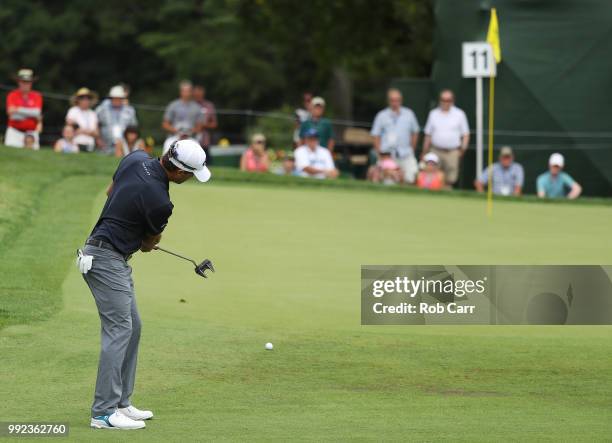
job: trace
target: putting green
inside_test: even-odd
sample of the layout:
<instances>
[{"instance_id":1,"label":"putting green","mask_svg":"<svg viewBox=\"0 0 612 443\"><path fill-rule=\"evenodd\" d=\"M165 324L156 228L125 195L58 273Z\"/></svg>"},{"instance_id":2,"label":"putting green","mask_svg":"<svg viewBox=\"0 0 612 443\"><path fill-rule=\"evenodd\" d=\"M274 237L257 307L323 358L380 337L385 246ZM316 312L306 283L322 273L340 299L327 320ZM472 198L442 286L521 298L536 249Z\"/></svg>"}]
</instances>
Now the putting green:
<instances>
[{"instance_id":1,"label":"putting green","mask_svg":"<svg viewBox=\"0 0 612 443\"><path fill-rule=\"evenodd\" d=\"M359 323L360 264L612 263L612 251L607 243L612 207L497 202L493 219L485 218L483 200L414 194L216 184L201 186L189 184L170 189L176 209L161 244L198 259L212 258L218 271L206 281L196 276L188 264L161 253L139 254L132 260L143 331L134 405L155 410L156 417L145 430L126 433L89 430L88 419L97 362L99 324L93 300L76 269L72 268L63 286L64 308L47 322L13 326L0 331L2 392L1 420L37 420L70 422L72 439L83 441L326 440L438 440L487 441L510 440L590 441L610 438L612 426L605 417L610 406L612 327L362 327ZM101 192L93 206L92 224L104 201ZM274 352L263 350L268 340L275 344Z\"/></svg>"}]
</instances>

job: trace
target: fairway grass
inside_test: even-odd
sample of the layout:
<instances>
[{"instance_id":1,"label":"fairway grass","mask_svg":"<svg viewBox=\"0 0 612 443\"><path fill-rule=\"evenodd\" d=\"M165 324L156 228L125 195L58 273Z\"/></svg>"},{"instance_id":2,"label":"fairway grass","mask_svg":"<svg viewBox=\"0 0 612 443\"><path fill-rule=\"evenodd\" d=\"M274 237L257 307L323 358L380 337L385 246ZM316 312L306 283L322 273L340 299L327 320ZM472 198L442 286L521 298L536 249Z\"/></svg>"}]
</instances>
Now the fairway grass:
<instances>
[{"instance_id":1,"label":"fairway grass","mask_svg":"<svg viewBox=\"0 0 612 443\"><path fill-rule=\"evenodd\" d=\"M612 383L612 327L406 326L360 326L360 264L612 264L609 234L610 206L496 202L493 219L486 219L484 201L474 198L303 187L295 188L234 183L188 184L170 187L175 209L161 244L198 260L212 258L218 271L206 280L197 277L189 264L161 253L137 254L131 262L143 327L134 405L155 410L156 416L143 431L115 432L87 428L97 365L99 323L93 299L72 263L72 255L94 223L103 204L107 177L102 170L75 186L78 174L48 189L36 211L45 217L33 221L33 237L56 207L68 212L65 188L85 187L93 193L88 208L78 208L79 217L62 229L65 244L55 245L52 264L64 302L48 320L7 326L0 331L0 420L69 422L73 441L292 441L296 440L541 441L606 441L612 434L610 419ZM0 255L22 261L14 273L28 271L32 250L45 259L50 252L24 241L22 234ZM34 271L23 286L39 289ZM45 236L51 236L59 220L49 220ZM274 351L263 350L267 341L274 343Z\"/></svg>"}]
</instances>

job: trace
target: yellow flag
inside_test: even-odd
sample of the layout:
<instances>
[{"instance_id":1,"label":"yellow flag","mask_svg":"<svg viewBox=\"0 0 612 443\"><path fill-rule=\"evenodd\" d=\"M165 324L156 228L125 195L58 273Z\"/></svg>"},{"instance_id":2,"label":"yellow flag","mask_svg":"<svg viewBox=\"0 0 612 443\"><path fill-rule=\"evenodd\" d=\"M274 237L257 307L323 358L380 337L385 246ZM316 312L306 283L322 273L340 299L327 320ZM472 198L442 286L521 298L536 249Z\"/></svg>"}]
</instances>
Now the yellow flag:
<instances>
[{"instance_id":1,"label":"yellow flag","mask_svg":"<svg viewBox=\"0 0 612 443\"><path fill-rule=\"evenodd\" d=\"M490 21L487 36L487 41L492 47L494 56L496 63L500 63L502 59L501 55L501 51L499 35L499 28L497 14L495 8L491 8L491 14Z\"/></svg>"}]
</instances>

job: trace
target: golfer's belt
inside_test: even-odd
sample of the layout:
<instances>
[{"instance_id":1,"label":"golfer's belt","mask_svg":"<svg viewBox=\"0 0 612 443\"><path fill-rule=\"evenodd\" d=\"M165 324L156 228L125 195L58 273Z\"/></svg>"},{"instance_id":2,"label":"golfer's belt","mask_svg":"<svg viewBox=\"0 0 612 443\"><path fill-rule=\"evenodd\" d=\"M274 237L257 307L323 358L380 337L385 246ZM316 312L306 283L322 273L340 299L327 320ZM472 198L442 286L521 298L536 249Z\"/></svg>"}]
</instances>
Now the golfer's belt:
<instances>
[{"instance_id":1,"label":"golfer's belt","mask_svg":"<svg viewBox=\"0 0 612 443\"><path fill-rule=\"evenodd\" d=\"M130 254L126 255L117 250L113 245L107 242L100 240L92 238L90 238L86 241L86 245L89 245L109 250L116 253L120 254L126 261L130 259L132 255L133 254Z\"/></svg>"}]
</instances>

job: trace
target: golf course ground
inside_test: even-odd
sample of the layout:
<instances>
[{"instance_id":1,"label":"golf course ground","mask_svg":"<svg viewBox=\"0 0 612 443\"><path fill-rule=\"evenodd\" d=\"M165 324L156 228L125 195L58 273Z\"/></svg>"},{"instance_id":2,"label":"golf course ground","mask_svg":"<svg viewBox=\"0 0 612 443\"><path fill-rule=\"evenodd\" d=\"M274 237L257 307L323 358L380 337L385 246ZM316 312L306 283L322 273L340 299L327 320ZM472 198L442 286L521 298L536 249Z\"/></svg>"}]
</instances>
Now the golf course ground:
<instances>
[{"instance_id":1,"label":"golf course ground","mask_svg":"<svg viewBox=\"0 0 612 443\"><path fill-rule=\"evenodd\" d=\"M495 201L493 216L487 219L483 197L463 192L438 194L392 189L342 180L330 184L278 177L259 177L215 168L209 184L191 182L169 189L175 208L160 245L198 260L210 257L218 271L206 280L196 276L191 265L160 252L139 253L131 260L138 303L143 323L134 405L156 413L143 431L90 430L89 419L99 351L99 321L93 299L74 264L75 250L82 245L100 213L117 160L94 155L69 156L0 148L0 421L69 423L69 440L170 442L211 441L609 441L612 435L612 326L360 326L360 264L612 264L611 229L612 202L586 199L573 203L544 203L534 199ZM275 344L272 352L264 349L266 341Z\"/></svg>"}]
</instances>

